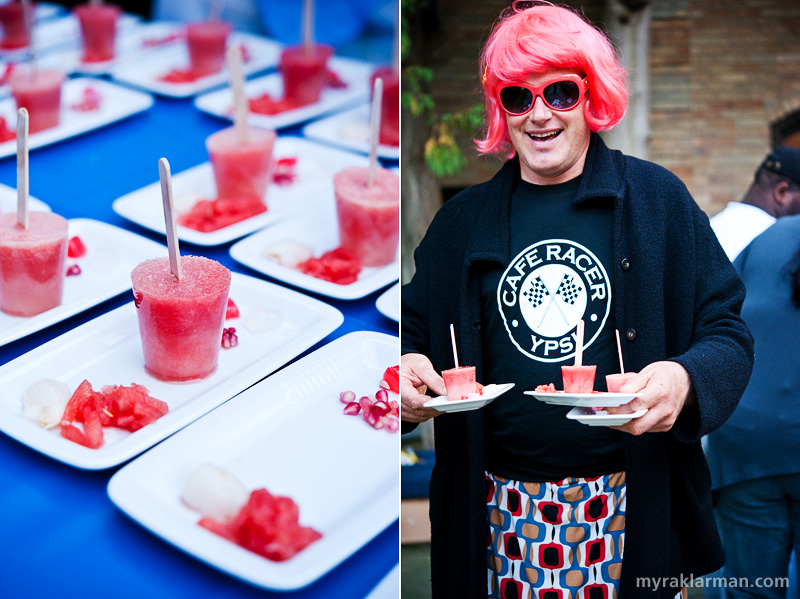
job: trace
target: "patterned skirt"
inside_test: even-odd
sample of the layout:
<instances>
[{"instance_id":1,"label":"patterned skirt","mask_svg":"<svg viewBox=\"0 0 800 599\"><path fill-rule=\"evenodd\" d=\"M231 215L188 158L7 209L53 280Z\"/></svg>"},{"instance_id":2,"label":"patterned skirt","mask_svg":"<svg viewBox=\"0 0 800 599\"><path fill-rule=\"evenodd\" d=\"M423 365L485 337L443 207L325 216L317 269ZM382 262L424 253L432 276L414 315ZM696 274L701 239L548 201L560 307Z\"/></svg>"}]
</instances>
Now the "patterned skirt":
<instances>
[{"instance_id":1,"label":"patterned skirt","mask_svg":"<svg viewBox=\"0 0 800 599\"><path fill-rule=\"evenodd\" d=\"M489 522L488 557L488 579L489 597L507 599L612 599L618 596L624 543L626 494L625 473L621 472L594 478L571 478L549 483L527 483L510 480L487 473L488 492L487 499Z\"/></svg>"}]
</instances>

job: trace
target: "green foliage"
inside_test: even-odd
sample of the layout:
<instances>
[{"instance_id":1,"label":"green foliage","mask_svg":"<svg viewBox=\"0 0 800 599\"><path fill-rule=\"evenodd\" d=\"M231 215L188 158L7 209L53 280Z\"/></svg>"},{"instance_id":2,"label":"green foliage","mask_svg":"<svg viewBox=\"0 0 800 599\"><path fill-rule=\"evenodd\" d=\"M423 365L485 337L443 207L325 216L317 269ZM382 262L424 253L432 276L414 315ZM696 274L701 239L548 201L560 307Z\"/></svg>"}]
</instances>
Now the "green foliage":
<instances>
[{"instance_id":1,"label":"green foliage","mask_svg":"<svg viewBox=\"0 0 800 599\"><path fill-rule=\"evenodd\" d=\"M418 65L406 65L403 69L403 82L401 98L402 105L415 117L422 118L431 130L431 135L425 144L424 157L429 169L437 178L457 174L466 166L467 161L455 138L457 132L464 132L470 136L474 136L482 123L483 110L481 105L474 105L464 110L452 113L437 113L435 101L429 91L435 79L434 71L430 68ZM404 66L411 47L410 30L410 20L420 4L420 0L401 0L401 55Z\"/></svg>"}]
</instances>

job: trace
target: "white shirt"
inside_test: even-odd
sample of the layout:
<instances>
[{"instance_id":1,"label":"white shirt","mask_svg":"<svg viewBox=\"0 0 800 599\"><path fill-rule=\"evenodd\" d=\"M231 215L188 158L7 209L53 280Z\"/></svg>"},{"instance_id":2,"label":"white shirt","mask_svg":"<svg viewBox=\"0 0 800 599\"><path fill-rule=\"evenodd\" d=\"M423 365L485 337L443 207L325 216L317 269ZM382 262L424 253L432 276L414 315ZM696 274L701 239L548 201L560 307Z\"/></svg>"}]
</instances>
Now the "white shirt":
<instances>
[{"instance_id":1,"label":"white shirt","mask_svg":"<svg viewBox=\"0 0 800 599\"><path fill-rule=\"evenodd\" d=\"M732 201L727 204L726 208L711 218L710 223L722 247L732 262L738 255L752 240L775 222L776 218L762 209L752 205Z\"/></svg>"}]
</instances>

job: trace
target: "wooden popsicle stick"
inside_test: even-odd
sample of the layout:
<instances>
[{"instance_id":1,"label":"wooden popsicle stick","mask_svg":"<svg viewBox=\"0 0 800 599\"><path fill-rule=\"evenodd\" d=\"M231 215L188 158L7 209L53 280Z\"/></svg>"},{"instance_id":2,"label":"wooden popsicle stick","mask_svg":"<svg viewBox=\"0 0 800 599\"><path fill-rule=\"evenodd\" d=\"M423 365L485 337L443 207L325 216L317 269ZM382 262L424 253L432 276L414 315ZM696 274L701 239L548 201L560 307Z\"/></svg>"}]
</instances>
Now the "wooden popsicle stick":
<instances>
[{"instance_id":1,"label":"wooden popsicle stick","mask_svg":"<svg viewBox=\"0 0 800 599\"><path fill-rule=\"evenodd\" d=\"M303 15L302 20L303 24L302 31L302 43L305 50L306 54L310 54L315 44L314 31L314 0L304 0L303 7Z\"/></svg>"},{"instance_id":2,"label":"wooden popsicle stick","mask_svg":"<svg viewBox=\"0 0 800 599\"><path fill-rule=\"evenodd\" d=\"M37 64L34 40L34 19L33 6L31 0L22 0L24 24L27 32L29 41L28 48L29 62L32 74L35 79L37 68Z\"/></svg>"},{"instance_id":3,"label":"wooden popsicle stick","mask_svg":"<svg viewBox=\"0 0 800 599\"><path fill-rule=\"evenodd\" d=\"M165 219L167 241L171 271L179 282L183 280L181 265L178 240L176 228L176 221L173 210L173 202L170 169L169 163L166 158L162 157L159 161L159 171L162 195L162 200Z\"/></svg>"},{"instance_id":4,"label":"wooden popsicle stick","mask_svg":"<svg viewBox=\"0 0 800 599\"><path fill-rule=\"evenodd\" d=\"M18 109L17 118L17 131L16 135L17 141L17 221L20 226L27 230L29 225L28 207L29 203L29 149L28 144L29 122L29 115L26 108L22 107Z\"/></svg>"},{"instance_id":5,"label":"wooden popsicle stick","mask_svg":"<svg viewBox=\"0 0 800 599\"><path fill-rule=\"evenodd\" d=\"M234 126L237 138L240 144L248 143L249 138L248 111L247 99L244 90L244 78L242 64L242 55L240 46L230 46L226 52L226 61L230 78L230 82L234 100Z\"/></svg>"},{"instance_id":6,"label":"wooden popsicle stick","mask_svg":"<svg viewBox=\"0 0 800 599\"><path fill-rule=\"evenodd\" d=\"M369 154L368 180L367 183L368 187L372 186L374 182L377 165L377 148L379 140L381 121L381 106L383 90L383 79L379 77L375 79L373 90L373 94L371 110L370 127Z\"/></svg>"},{"instance_id":7,"label":"wooden popsicle stick","mask_svg":"<svg viewBox=\"0 0 800 599\"><path fill-rule=\"evenodd\" d=\"M625 373L621 348L621 343L619 331L618 329L615 329L616 339L620 369L620 373Z\"/></svg>"},{"instance_id":8,"label":"wooden popsicle stick","mask_svg":"<svg viewBox=\"0 0 800 599\"><path fill-rule=\"evenodd\" d=\"M454 326L451 322L450 327L450 331L452 344L453 352L455 367L458 368L459 366L456 344Z\"/></svg>"},{"instance_id":9,"label":"wooden popsicle stick","mask_svg":"<svg viewBox=\"0 0 800 599\"><path fill-rule=\"evenodd\" d=\"M209 21L216 21L221 20L222 13L223 9L224 0L211 0L209 14Z\"/></svg>"},{"instance_id":10,"label":"wooden popsicle stick","mask_svg":"<svg viewBox=\"0 0 800 599\"><path fill-rule=\"evenodd\" d=\"M575 366L582 366L583 343L584 339L584 321L580 320L577 325L576 338L576 343Z\"/></svg>"}]
</instances>

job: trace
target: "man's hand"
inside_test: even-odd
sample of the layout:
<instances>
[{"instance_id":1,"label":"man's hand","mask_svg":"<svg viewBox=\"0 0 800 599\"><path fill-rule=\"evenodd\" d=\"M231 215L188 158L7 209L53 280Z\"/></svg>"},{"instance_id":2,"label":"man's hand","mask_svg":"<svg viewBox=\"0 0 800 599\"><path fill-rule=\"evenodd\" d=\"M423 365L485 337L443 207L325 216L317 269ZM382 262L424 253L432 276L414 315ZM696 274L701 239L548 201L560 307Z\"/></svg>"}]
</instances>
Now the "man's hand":
<instances>
[{"instance_id":1,"label":"man's hand","mask_svg":"<svg viewBox=\"0 0 800 599\"><path fill-rule=\"evenodd\" d=\"M648 432L663 432L671 429L685 405L690 405L696 402L696 396L691 379L687 371L677 362L663 361L650 364L626 382L620 389L620 393L637 393L637 397L629 403L616 408L608 408L608 412L618 414L631 413L647 407L648 412L639 418L635 419L624 425L611 427L631 434L638 435Z\"/></svg>"},{"instance_id":2,"label":"man's hand","mask_svg":"<svg viewBox=\"0 0 800 599\"><path fill-rule=\"evenodd\" d=\"M425 394L425 390L429 388L438 395L446 395L446 391L442 377L435 371L429 359L421 354L406 354L401 357L400 374L401 419L410 422L423 422L443 413L432 408L426 408L422 405L431 399Z\"/></svg>"}]
</instances>

